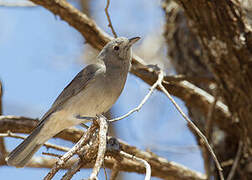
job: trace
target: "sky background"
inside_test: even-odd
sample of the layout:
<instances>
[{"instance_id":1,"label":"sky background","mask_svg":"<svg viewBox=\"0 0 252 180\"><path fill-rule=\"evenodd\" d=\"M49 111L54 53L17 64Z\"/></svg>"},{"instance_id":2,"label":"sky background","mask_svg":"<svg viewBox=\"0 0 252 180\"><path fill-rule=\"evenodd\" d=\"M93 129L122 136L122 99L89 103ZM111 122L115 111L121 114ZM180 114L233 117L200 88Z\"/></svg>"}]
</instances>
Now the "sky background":
<instances>
[{"instance_id":1,"label":"sky background","mask_svg":"<svg viewBox=\"0 0 252 180\"><path fill-rule=\"evenodd\" d=\"M62 90L86 64L85 62L92 63L91 57L95 56L96 52L92 51L80 34L65 22L42 7L6 7L0 6L0 79L4 87L3 102L3 115L14 115L38 118L45 113ZM115 123L117 136L132 145L144 150L149 149L168 160L177 162L197 171L204 172L202 158L194 137L187 127L186 123L166 97L161 93L156 91L140 111L123 120ZM139 35L143 39L135 45L134 50L151 65L157 62L150 54L155 54L158 46L161 46L162 58L161 66L166 67L170 60L166 57L166 47L163 42L162 36L164 20L164 16L160 1L154 0L126 0L111 0L109 11L115 29L119 36L131 37ZM149 86L133 75L129 74L125 89L112 109L113 117L122 115L138 105L149 90ZM1 179L42 179L49 169L37 169L25 168L19 169L4 166L0 168ZM111 34L104 11L106 0L91 0L90 5L90 15L103 30ZM10 151L22 141L8 138L7 147ZM73 179L79 179L88 177L89 170L82 171L75 175ZM143 176L132 173L127 173L126 179L143 179ZM72 144L57 140L51 140L50 142L71 147ZM187 112L182 101L175 99L185 112ZM75 7L80 8L79 1L70 1ZM54 179L58 179L63 175L64 171L60 171ZM47 150L42 149L35 155L40 155ZM173 73L172 69L169 65L168 73ZM103 170L100 174L103 180Z\"/></svg>"}]
</instances>

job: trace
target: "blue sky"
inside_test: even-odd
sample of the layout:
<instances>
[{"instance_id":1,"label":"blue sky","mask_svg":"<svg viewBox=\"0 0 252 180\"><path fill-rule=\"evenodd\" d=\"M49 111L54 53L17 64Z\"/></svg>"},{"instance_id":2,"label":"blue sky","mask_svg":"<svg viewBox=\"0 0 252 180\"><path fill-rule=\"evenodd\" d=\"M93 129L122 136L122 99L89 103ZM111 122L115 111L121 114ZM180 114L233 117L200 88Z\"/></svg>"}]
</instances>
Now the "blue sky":
<instances>
[{"instance_id":1,"label":"blue sky","mask_svg":"<svg viewBox=\"0 0 252 180\"><path fill-rule=\"evenodd\" d=\"M25 8L15 7L0 7L0 20L1 24L0 33L0 79L4 86L3 107L4 115L22 115L36 118L42 116L49 108L58 95L71 80L85 65L80 62L86 47L82 36L65 22L61 20L45 9L40 7ZM141 110L128 118L116 123L116 129L119 137L129 143L142 149L150 148L159 155L171 160L182 164L190 168L203 172L203 163L200 152L197 148L195 149L196 144L193 136L188 129L185 122L165 96L159 92L155 92ZM118 1L112 0L110 9L109 9L113 24L118 34L125 37L141 36L143 40L149 33L162 32L162 26L164 19L162 10L158 1L138 0ZM149 86L133 75L129 75L125 88L119 99L113 107L112 111L114 116L118 116L137 106L148 91ZM6 179L26 178L33 179L41 179L49 171L46 169L30 169L28 168L18 169L10 167L0 167L1 178ZM107 22L104 11L106 1L101 1L95 0L91 2L91 16L103 30L111 34L107 26ZM9 150L13 149L20 141L8 139L7 144ZM87 171L81 171L72 179L79 179L88 176ZM128 173L128 178L143 179L143 176ZM51 142L69 146L68 143L52 140ZM182 102L177 99L176 100L186 112ZM62 172L54 179L58 179L63 172ZM74 1L74 5L78 7L78 3ZM140 46L141 42L137 44Z\"/></svg>"}]
</instances>

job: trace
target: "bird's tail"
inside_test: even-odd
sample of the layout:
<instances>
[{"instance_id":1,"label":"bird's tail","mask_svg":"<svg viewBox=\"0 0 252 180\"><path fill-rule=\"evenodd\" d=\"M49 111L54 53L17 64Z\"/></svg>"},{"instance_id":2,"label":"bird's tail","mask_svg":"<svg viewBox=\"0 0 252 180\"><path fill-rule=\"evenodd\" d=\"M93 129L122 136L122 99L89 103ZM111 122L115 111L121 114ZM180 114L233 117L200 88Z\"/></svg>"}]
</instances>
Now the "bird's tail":
<instances>
[{"instance_id":1,"label":"bird's tail","mask_svg":"<svg viewBox=\"0 0 252 180\"><path fill-rule=\"evenodd\" d=\"M38 150L43 144L45 142L41 142L40 138L38 137L40 136L39 134L43 126L42 122L40 125L36 127L30 135L19 145L7 156L6 160L8 165L19 167L24 167L27 163Z\"/></svg>"}]
</instances>

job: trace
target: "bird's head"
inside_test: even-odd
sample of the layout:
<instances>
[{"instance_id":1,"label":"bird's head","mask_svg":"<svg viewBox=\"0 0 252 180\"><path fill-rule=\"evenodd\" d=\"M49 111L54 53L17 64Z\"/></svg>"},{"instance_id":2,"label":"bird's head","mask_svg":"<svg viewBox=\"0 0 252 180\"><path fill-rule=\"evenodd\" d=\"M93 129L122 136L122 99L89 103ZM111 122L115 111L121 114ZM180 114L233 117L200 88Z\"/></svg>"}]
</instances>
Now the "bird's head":
<instances>
[{"instance_id":1,"label":"bird's head","mask_svg":"<svg viewBox=\"0 0 252 180\"><path fill-rule=\"evenodd\" d=\"M116 38L107 43L106 45L101 52L98 57L102 57L102 59L105 57L110 59L113 58L113 59L115 58L119 60L120 61L128 61L130 60L132 55L132 51L131 49L132 45L140 39L140 37L136 37L128 39L128 38L123 37L119 37L117 38Z\"/></svg>"}]
</instances>

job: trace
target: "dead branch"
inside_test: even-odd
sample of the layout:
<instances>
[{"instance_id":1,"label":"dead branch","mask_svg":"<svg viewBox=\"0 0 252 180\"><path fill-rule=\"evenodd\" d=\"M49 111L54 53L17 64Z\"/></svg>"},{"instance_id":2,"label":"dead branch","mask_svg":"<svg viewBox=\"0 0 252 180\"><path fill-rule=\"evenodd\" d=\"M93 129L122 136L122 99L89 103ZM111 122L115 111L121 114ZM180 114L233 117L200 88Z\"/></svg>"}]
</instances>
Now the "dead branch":
<instances>
[{"instance_id":1,"label":"dead branch","mask_svg":"<svg viewBox=\"0 0 252 180\"><path fill-rule=\"evenodd\" d=\"M107 0L106 9L105 7L105 12L108 22L109 22L108 27L110 27L113 34L116 39L117 37L117 35L113 27L110 17L108 10L110 2L110 0Z\"/></svg>"},{"instance_id":2,"label":"dead branch","mask_svg":"<svg viewBox=\"0 0 252 180\"><path fill-rule=\"evenodd\" d=\"M77 173L77 171L79 171L82 166L82 163L79 159L76 163L75 161L75 165L74 163L73 165L64 175L61 179L62 180L70 180L73 176L73 175Z\"/></svg>"},{"instance_id":3,"label":"dead branch","mask_svg":"<svg viewBox=\"0 0 252 180\"><path fill-rule=\"evenodd\" d=\"M75 144L73 148L61 157L57 162L46 176L44 179L45 180L49 180L53 178L54 176L63 165L79 150L86 144L87 144L93 133L93 132L96 128L96 127L93 123L90 127L80 140Z\"/></svg>"},{"instance_id":4,"label":"dead branch","mask_svg":"<svg viewBox=\"0 0 252 180\"><path fill-rule=\"evenodd\" d=\"M227 180L232 180L234 176L238 165L242 154L243 144L243 142L241 141L239 141L237 153L235 158L231 169L230 172L227 177Z\"/></svg>"},{"instance_id":5,"label":"dead branch","mask_svg":"<svg viewBox=\"0 0 252 180\"><path fill-rule=\"evenodd\" d=\"M104 116L100 116L97 120L97 121L99 125L99 144L97 156L96 160L95 165L89 179L91 180L95 180L98 179L97 177L101 167L103 163L106 150L106 141L107 137L108 125L107 119Z\"/></svg>"},{"instance_id":6,"label":"dead branch","mask_svg":"<svg viewBox=\"0 0 252 180\"><path fill-rule=\"evenodd\" d=\"M160 88L171 101L176 108L185 120L186 120L190 127L192 127L198 135L203 141L207 148L214 160L218 169L220 176L221 180L224 180L224 176L223 175L221 166L216 156L207 139L204 135L198 128L186 115L182 110L171 96L167 90L163 87L162 82L157 85L160 87ZM159 75L160 76L161 76L163 80L163 72L161 71Z\"/></svg>"},{"instance_id":7,"label":"dead branch","mask_svg":"<svg viewBox=\"0 0 252 180\"><path fill-rule=\"evenodd\" d=\"M27 1L18 2L20 1L18 0L16 0L16 3L15 1L9 2L5 0L0 0L0 6L9 7L36 7L37 5L31 2Z\"/></svg>"},{"instance_id":8,"label":"dead branch","mask_svg":"<svg viewBox=\"0 0 252 180\"><path fill-rule=\"evenodd\" d=\"M143 159L137 157L130 154L126 153L122 151L120 151L119 154L126 158L131 159L140 163L143 164L146 170L145 180L150 180L151 176L151 168L148 162Z\"/></svg>"},{"instance_id":9,"label":"dead branch","mask_svg":"<svg viewBox=\"0 0 252 180\"><path fill-rule=\"evenodd\" d=\"M116 178L119 172L119 163L120 162L116 161L115 162L112 169L111 168L110 180L116 180Z\"/></svg>"},{"instance_id":10,"label":"dead branch","mask_svg":"<svg viewBox=\"0 0 252 180\"><path fill-rule=\"evenodd\" d=\"M149 91L145 97L143 99L139 105L135 108L131 110L127 113L124 115L120 117L109 120L109 122L113 122L123 119L127 117L133 113L139 111L149 98L150 96L156 88L158 85L159 84L162 82L162 79L158 78L156 82L152 85Z\"/></svg>"},{"instance_id":11,"label":"dead branch","mask_svg":"<svg viewBox=\"0 0 252 180\"><path fill-rule=\"evenodd\" d=\"M152 168L152 175L160 178L169 179L192 180L206 180L206 176L198 172L189 169L185 167L174 162L167 161L166 159L156 155L154 153L148 152L143 151L120 140L119 141L122 147L123 151L136 156L145 160L149 163ZM34 127L35 128L38 121L30 118L13 116L0 116L0 130L1 132L5 130L9 128L7 127L12 127L12 132L17 133L24 133L23 128L26 128L26 133L30 133ZM41 157L33 157L26 167L41 168L52 168L56 161L56 159L47 158ZM65 140L70 141L75 143L80 139L83 134L82 130L75 128L71 128L65 130L61 133L55 137ZM130 172L145 173L145 168L129 160L125 160L120 163L120 171ZM69 168L73 166L78 160L72 158L66 162L62 168ZM104 163L106 168L113 168L114 160L106 158ZM81 168L93 168L95 163L91 162L91 163L82 164ZM7 164L3 158L0 162L1 167L2 166Z\"/></svg>"},{"instance_id":12,"label":"dead branch","mask_svg":"<svg viewBox=\"0 0 252 180\"><path fill-rule=\"evenodd\" d=\"M65 152L69 151L70 149L66 147L60 146L54 144L48 143L46 143L42 146L45 146L47 148L53 148L53 149ZM19 139L23 139L23 141L26 137L19 135L16 134L9 131L6 133L0 133L0 137L10 137Z\"/></svg>"},{"instance_id":13,"label":"dead branch","mask_svg":"<svg viewBox=\"0 0 252 180\"><path fill-rule=\"evenodd\" d=\"M5 145L5 143L4 138L0 137L0 156L1 158L5 158L6 157L8 152L7 151ZM2 84L0 80L0 115L2 115L2 93L3 95L2 90L3 92L2 88Z\"/></svg>"},{"instance_id":14,"label":"dead branch","mask_svg":"<svg viewBox=\"0 0 252 180\"><path fill-rule=\"evenodd\" d=\"M208 114L207 115L206 120L205 131L205 135L208 140L210 143L211 145L211 137L213 126L213 119L215 107L217 102L219 98L219 90L217 89L214 93L214 102L210 105ZM208 178L210 178L211 174L211 163L208 151L204 145L202 148L202 153L204 161L204 165L206 172Z\"/></svg>"},{"instance_id":15,"label":"dead branch","mask_svg":"<svg viewBox=\"0 0 252 180\"><path fill-rule=\"evenodd\" d=\"M29 117L15 116L0 116L0 133L6 133L9 131L14 133L18 133L29 134L35 128L39 121L37 119L27 118ZM68 128L68 129L61 132L54 137L60 138L64 140L70 141L74 143L78 142L78 140L82 137L83 133L83 132L76 128Z\"/></svg>"},{"instance_id":16,"label":"dead branch","mask_svg":"<svg viewBox=\"0 0 252 180\"><path fill-rule=\"evenodd\" d=\"M95 136L93 136L88 144L81 148L80 151L77 152L80 158L74 163L64 175L62 178L62 180L70 180L73 176L75 174L82 168L87 166L87 164L92 164L93 160L97 155L98 143L98 138ZM91 168L95 167L94 166L93 164Z\"/></svg>"},{"instance_id":17,"label":"dead branch","mask_svg":"<svg viewBox=\"0 0 252 180\"><path fill-rule=\"evenodd\" d=\"M2 115L2 98L3 92L2 94L3 89L2 88L2 84L0 80L0 115Z\"/></svg>"}]
</instances>

